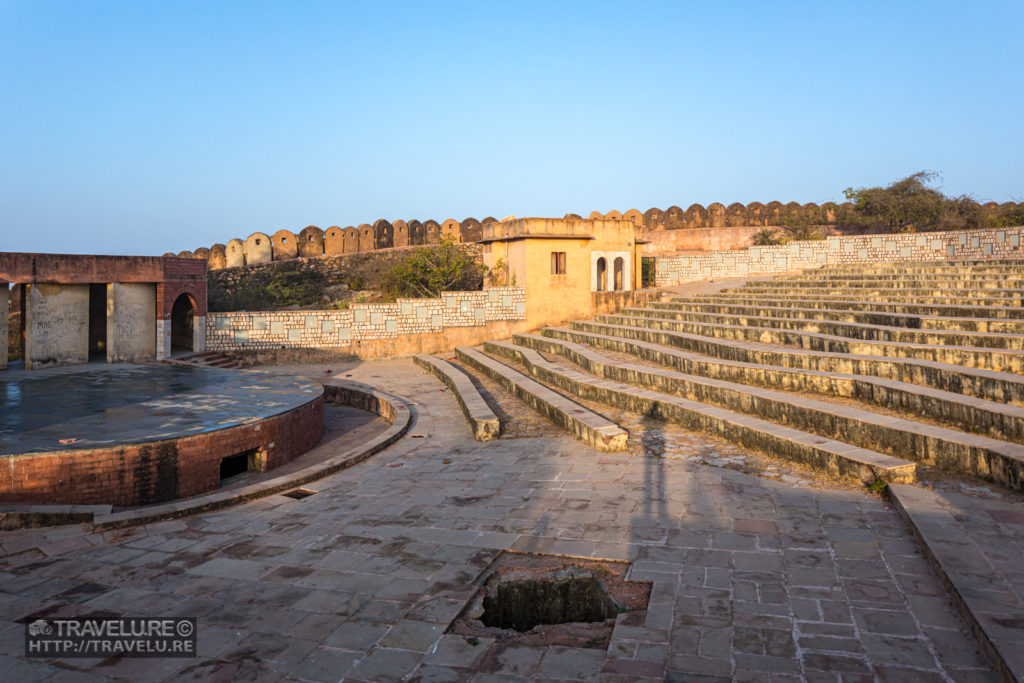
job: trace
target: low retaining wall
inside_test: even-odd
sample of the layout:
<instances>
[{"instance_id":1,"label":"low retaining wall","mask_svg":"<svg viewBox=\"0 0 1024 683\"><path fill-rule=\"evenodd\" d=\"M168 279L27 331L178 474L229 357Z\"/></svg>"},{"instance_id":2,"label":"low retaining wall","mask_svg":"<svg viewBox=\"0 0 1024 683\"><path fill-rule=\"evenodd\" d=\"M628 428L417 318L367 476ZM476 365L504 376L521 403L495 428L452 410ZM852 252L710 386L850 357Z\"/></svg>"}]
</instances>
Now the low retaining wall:
<instances>
[{"instance_id":1,"label":"low retaining wall","mask_svg":"<svg viewBox=\"0 0 1024 683\"><path fill-rule=\"evenodd\" d=\"M490 324L526 320L525 291L522 287L504 287L475 292L447 293L436 299L402 299L393 304L357 304L346 310L211 313L207 319L206 350L220 352L276 352L294 349L330 350L333 354L352 355L360 358L432 352L455 345L439 346L431 340L464 339L463 330L487 330ZM380 353L373 353L375 347L380 347Z\"/></svg>"},{"instance_id":2,"label":"low retaining wall","mask_svg":"<svg viewBox=\"0 0 1024 683\"><path fill-rule=\"evenodd\" d=\"M800 269L837 265L924 261L997 259L1024 256L1021 247L1024 226L1007 228L910 234L898 234L831 237L822 240L796 242L785 245L752 247L745 249L663 257L656 258L655 285L659 287L710 279L779 274Z\"/></svg>"}]
</instances>

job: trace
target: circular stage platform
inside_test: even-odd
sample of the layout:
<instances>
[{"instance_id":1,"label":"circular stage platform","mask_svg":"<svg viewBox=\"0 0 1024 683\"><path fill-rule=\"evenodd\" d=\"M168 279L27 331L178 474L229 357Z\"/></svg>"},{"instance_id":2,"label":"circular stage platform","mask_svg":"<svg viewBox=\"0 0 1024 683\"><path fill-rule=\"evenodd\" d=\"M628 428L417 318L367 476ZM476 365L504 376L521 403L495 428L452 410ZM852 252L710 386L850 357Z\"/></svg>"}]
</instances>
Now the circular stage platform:
<instances>
[{"instance_id":1,"label":"circular stage platform","mask_svg":"<svg viewBox=\"0 0 1024 683\"><path fill-rule=\"evenodd\" d=\"M248 470L268 470L293 459L319 443L323 430L323 387L312 382L253 372L161 365L89 365L30 371L16 370L0 371L0 500L49 504L109 504L119 506L143 505L189 496L218 488L222 477Z\"/></svg>"}]
</instances>

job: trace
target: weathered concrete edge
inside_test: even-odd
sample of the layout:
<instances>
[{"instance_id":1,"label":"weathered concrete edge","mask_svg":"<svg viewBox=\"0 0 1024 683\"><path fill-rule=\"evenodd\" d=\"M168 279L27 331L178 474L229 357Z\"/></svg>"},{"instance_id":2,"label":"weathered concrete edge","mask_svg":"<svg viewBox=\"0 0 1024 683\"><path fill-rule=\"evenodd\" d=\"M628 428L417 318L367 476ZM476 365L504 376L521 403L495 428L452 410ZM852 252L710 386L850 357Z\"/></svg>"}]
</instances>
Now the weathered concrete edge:
<instances>
[{"instance_id":1,"label":"weathered concrete edge","mask_svg":"<svg viewBox=\"0 0 1024 683\"><path fill-rule=\"evenodd\" d=\"M111 514L93 514L93 529L99 531L169 520L233 506L279 493L331 475L361 462L395 443L407 432L411 422L411 414L408 404L402 398L360 383L346 380L334 380L324 386L324 400L367 410L390 422L391 426L368 442L355 446L332 458L294 473L226 492L216 492L190 499Z\"/></svg>"},{"instance_id":2,"label":"weathered concrete edge","mask_svg":"<svg viewBox=\"0 0 1024 683\"><path fill-rule=\"evenodd\" d=\"M622 314L634 317L646 317L690 323L735 326L748 326L840 336L856 341L883 344L895 343L921 345L945 345L998 350L1024 350L1024 338L1018 334L997 332L910 328L870 322L829 320L779 315L765 315L718 313L680 309L638 308L622 308Z\"/></svg>"},{"instance_id":3,"label":"weathered concrete edge","mask_svg":"<svg viewBox=\"0 0 1024 683\"><path fill-rule=\"evenodd\" d=\"M885 453L914 453L908 459L957 472L966 472L1020 490L1024 479L1024 448L1019 444L923 423L907 418L890 416L855 407L841 406L808 397L794 396L784 391L667 369L615 362L591 349L583 347L571 341L533 334L520 334L513 337L515 344L539 351L561 355L588 372L601 378L719 407L826 438Z\"/></svg>"},{"instance_id":4,"label":"weathered concrete edge","mask_svg":"<svg viewBox=\"0 0 1024 683\"><path fill-rule=\"evenodd\" d=\"M918 525L918 512L914 510L912 500L915 495L925 495L925 491L914 486L890 484L888 490L896 508L907 522L925 558L933 567L951 595L958 609L985 652L1005 681L1024 681L1024 671L1014 671L1002 654L999 647L973 612L967 598L965 598L957 584L955 571L947 569L939 552L929 541Z\"/></svg>"},{"instance_id":5,"label":"weathered concrete edge","mask_svg":"<svg viewBox=\"0 0 1024 683\"><path fill-rule=\"evenodd\" d=\"M778 328L679 321L643 316L627 316L619 314L603 314L594 316L595 322L615 325L636 326L694 334L711 338L747 342L755 342L793 346L830 354L847 354L863 356L881 356L890 358L920 360L1021 374L1024 370L1024 351L958 346L941 346L903 342L877 342L850 338L827 334Z\"/></svg>"},{"instance_id":6,"label":"weathered concrete edge","mask_svg":"<svg viewBox=\"0 0 1024 683\"><path fill-rule=\"evenodd\" d=\"M17 503L10 503L0 506L0 530L14 530L67 525L85 523L92 523L95 514L108 514L112 509L112 505L44 505Z\"/></svg>"},{"instance_id":7,"label":"weathered concrete edge","mask_svg":"<svg viewBox=\"0 0 1024 683\"><path fill-rule=\"evenodd\" d=\"M773 423L713 405L630 385L625 385L576 373L567 373L547 362L536 351L505 342L486 342L487 349L521 362L537 377L581 397L633 412L676 423L687 429L708 433L758 451L805 464L839 476L866 483L881 478L892 481L913 481L916 477L916 463Z\"/></svg>"},{"instance_id":8,"label":"weathered concrete edge","mask_svg":"<svg viewBox=\"0 0 1024 683\"><path fill-rule=\"evenodd\" d=\"M500 433L500 423L498 418L486 403L468 377L447 361L427 354L420 354L413 357L415 363L434 375L453 392L474 434L475 440L484 441L496 439Z\"/></svg>"},{"instance_id":9,"label":"weathered concrete edge","mask_svg":"<svg viewBox=\"0 0 1024 683\"><path fill-rule=\"evenodd\" d=\"M473 349L466 347L455 347L459 359L488 376L525 403L556 423L576 438L601 451L616 452L625 450L629 432L604 417L579 405L533 379ZM533 384L557 396L567 406L560 406L542 397ZM577 413L593 418L598 426L590 425L567 411L570 404Z\"/></svg>"},{"instance_id":10,"label":"weathered concrete edge","mask_svg":"<svg viewBox=\"0 0 1024 683\"><path fill-rule=\"evenodd\" d=\"M826 396L840 396L905 412L912 404L916 413L926 415L940 423L951 425L963 431L1024 444L1024 408L1008 403L961 394L889 378L822 370L761 364L702 355L679 348L633 338L620 337L564 327L545 327L539 333L545 337L626 353L684 373L749 385Z\"/></svg>"},{"instance_id":11,"label":"weathered concrete edge","mask_svg":"<svg viewBox=\"0 0 1024 683\"><path fill-rule=\"evenodd\" d=\"M844 374L871 375L948 391L969 386L970 393L984 399L1019 404L1024 402L1024 378L1013 374L911 358L832 353L711 337L656 328L577 320L568 324L572 330L611 335L658 344L720 359L773 366L780 366Z\"/></svg>"}]
</instances>

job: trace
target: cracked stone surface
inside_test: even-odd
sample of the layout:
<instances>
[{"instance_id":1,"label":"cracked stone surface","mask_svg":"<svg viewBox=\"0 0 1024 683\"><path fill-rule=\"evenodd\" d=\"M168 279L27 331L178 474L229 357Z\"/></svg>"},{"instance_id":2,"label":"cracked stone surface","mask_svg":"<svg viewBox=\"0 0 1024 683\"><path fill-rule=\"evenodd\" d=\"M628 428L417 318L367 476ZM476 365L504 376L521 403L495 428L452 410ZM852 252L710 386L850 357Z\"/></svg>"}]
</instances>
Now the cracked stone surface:
<instances>
[{"instance_id":1,"label":"cracked stone surface","mask_svg":"<svg viewBox=\"0 0 1024 683\"><path fill-rule=\"evenodd\" d=\"M357 466L307 486L319 493L299 501L277 495L223 511L98 535L81 526L0 533L0 670L11 680L511 681L516 680L995 681L993 671L895 509L870 494L700 464L715 443L698 435L665 441L664 452L600 453L566 436L529 436L476 443L450 392L409 360L271 369L285 375L321 376L325 368L405 397L415 404L414 434ZM607 650L557 647L531 648L444 633L475 591L473 583L501 550L508 550L632 561L628 578L654 582L648 611L619 615ZM128 615L197 617L200 656L195 659L41 660L24 658L24 620L34 615L80 615L102 610ZM743 453L730 445L730 458Z\"/></svg>"}]
</instances>

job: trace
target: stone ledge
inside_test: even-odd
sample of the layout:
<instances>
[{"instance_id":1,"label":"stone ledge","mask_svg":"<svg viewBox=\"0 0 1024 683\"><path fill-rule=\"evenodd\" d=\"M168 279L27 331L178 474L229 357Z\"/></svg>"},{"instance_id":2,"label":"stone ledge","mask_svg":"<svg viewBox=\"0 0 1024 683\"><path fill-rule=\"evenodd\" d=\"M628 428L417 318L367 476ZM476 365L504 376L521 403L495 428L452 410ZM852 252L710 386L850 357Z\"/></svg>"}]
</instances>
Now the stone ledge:
<instances>
[{"instance_id":1,"label":"stone ledge","mask_svg":"<svg viewBox=\"0 0 1024 683\"><path fill-rule=\"evenodd\" d=\"M10 530L56 526L84 523L91 523L97 514L108 514L112 509L112 505L42 505L9 503L0 505L0 530Z\"/></svg>"},{"instance_id":2,"label":"stone ledge","mask_svg":"<svg viewBox=\"0 0 1024 683\"><path fill-rule=\"evenodd\" d=\"M638 327L597 323L589 321L576 321L569 324L572 330L608 334L684 349L714 358L774 366L859 375L869 375L951 391L959 390L984 399L1020 405L1024 402L1024 376L921 360L832 353L774 346L755 342L742 342L723 340L697 335Z\"/></svg>"},{"instance_id":3,"label":"stone ledge","mask_svg":"<svg viewBox=\"0 0 1024 683\"><path fill-rule=\"evenodd\" d=\"M628 432L600 415L572 401L538 382L474 349L459 346L455 349L459 360L484 373L529 406L546 416L578 439L601 451L608 452L623 451L626 447Z\"/></svg>"},{"instance_id":4,"label":"stone ledge","mask_svg":"<svg viewBox=\"0 0 1024 683\"><path fill-rule=\"evenodd\" d=\"M1019 351L1024 350L1024 336L1004 333L939 329L924 329L887 325L877 322L839 321L776 315L773 310L770 315L723 313L677 309L624 308L620 313L624 315L678 321L689 323L778 329L799 332L822 334L863 342L966 347Z\"/></svg>"},{"instance_id":5,"label":"stone ledge","mask_svg":"<svg viewBox=\"0 0 1024 683\"><path fill-rule=\"evenodd\" d=\"M760 342L783 346L790 346L827 353L885 357L890 360L915 359L967 367L1006 371L1016 373L1024 372L1024 351L1007 350L962 346L935 346L927 344L900 342L873 342L814 332L748 326L690 322L621 315L599 315L594 318L598 322L646 327L695 334L706 337L746 342Z\"/></svg>"},{"instance_id":6,"label":"stone ledge","mask_svg":"<svg viewBox=\"0 0 1024 683\"><path fill-rule=\"evenodd\" d=\"M672 298L676 302L693 302L711 304L760 306L769 301L775 306L836 310L854 310L858 311L916 315L931 315L953 317L1019 320L1024 319L1024 308L1017 306L993 306L979 307L949 303L950 297L944 297L940 303L904 303L885 298L873 301L822 297L806 298L790 296L783 299L760 296L747 296L739 294L710 294L681 298Z\"/></svg>"},{"instance_id":7,"label":"stone ledge","mask_svg":"<svg viewBox=\"0 0 1024 683\"><path fill-rule=\"evenodd\" d=\"M718 325L710 323L686 323L655 318L613 314L614 315L594 315L595 322L607 324L678 332L708 339L719 339L742 343L759 343L777 349L793 350L800 349L836 356L885 358L887 362L901 362L905 360L936 362L948 367L986 370L993 372L1021 374L1024 370L1024 351L979 348L975 346L934 346L927 344L910 344L903 342L870 342L823 334L736 325Z\"/></svg>"},{"instance_id":8,"label":"stone ledge","mask_svg":"<svg viewBox=\"0 0 1024 683\"><path fill-rule=\"evenodd\" d=\"M633 386L601 379L578 372L565 370L547 361L538 352L505 342L486 342L485 348L520 362L537 378L584 399L599 402L632 412L676 423L687 429L705 432L761 452L813 466L830 474L866 483L882 478L891 481L915 481L916 464L905 460L773 423L712 405Z\"/></svg>"},{"instance_id":9,"label":"stone ledge","mask_svg":"<svg viewBox=\"0 0 1024 683\"><path fill-rule=\"evenodd\" d=\"M930 425L912 420L829 403L756 386L680 373L675 371L612 361L591 350L568 341L561 341L537 335L526 334L513 337L516 344L547 353L558 354L600 378L637 386L720 407L860 447L887 453L912 453L915 461L982 477L1016 489L1024 485L1024 446L1004 441Z\"/></svg>"},{"instance_id":10,"label":"stone ledge","mask_svg":"<svg viewBox=\"0 0 1024 683\"><path fill-rule=\"evenodd\" d=\"M1019 605L1001 604L997 622L991 614L985 612L985 595L991 588L991 582L965 569L963 560L965 553L973 556L974 552L971 542L971 535L942 505L938 494L918 487L903 485L889 486L889 492L896 507L909 524L925 557L933 566L952 596L963 617L1004 680L1009 681L1024 681L1024 631L1020 625L1024 623L1024 611ZM1007 563L1024 563L1024 557L1009 558L1005 556L1009 549L1003 544L997 551ZM986 514L981 510L972 510L971 514Z\"/></svg>"},{"instance_id":11,"label":"stone ledge","mask_svg":"<svg viewBox=\"0 0 1024 683\"><path fill-rule=\"evenodd\" d=\"M764 303L751 304L678 300L670 302L651 302L647 307L654 310L697 312L745 317L767 314L777 318L787 318L822 321L853 322L866 322L871 324L915 330L928 330L976 332L990 332L1019 335L1024 334L1024 320L999 319L995 318L945 316L917 313L892 313L867 309L861 310L856 308L838 309L805 307L787 297L785 300L769 300Z\"/></svg>"},{"instance_id":12,"label":"stone ledge","mask_svg":"<svg viewBox=\"0 0 1024 683\"><path fill-rule=\"evenodd\" d=\"M486 441L498 438L500 431L500 422L468 377L447 361L430 355L420 354L413 359L416 364L433 374L453 392L477 440Z\"/></svg>"},{"instance_id":13,"label":"stone ledge","mask_svg":"<svg viewBox=\"0 0 1024 683\"><path fill-rule=\"evenodd\" d=\"M1024 444L1024 407L881 377L769 365L710 357L650 342L607 334L600 334L560 327L550 327L540 331L546 337L590 345L630 355L689 374L752 385L804 393L843 397L902 411L913 411L965 431Z\"/></svg>"}]
</instances>

